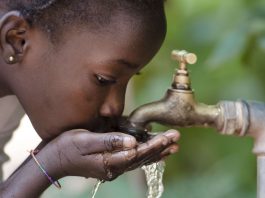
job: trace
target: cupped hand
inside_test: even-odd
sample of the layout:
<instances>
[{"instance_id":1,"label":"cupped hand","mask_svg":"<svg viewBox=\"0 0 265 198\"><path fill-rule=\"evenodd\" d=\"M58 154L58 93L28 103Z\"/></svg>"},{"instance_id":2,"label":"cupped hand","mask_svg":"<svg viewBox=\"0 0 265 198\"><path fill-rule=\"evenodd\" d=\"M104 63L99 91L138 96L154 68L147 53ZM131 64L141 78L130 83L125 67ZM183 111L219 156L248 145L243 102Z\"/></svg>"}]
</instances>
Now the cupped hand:
<instances>
[{"instance_id":1,"label":"cupped hand","mask_svg":"<svg viewBox=\"0 0 265 198\"><path fill-rule=\"evenodd\" d=\"M55 139L46 146L47 150L52 153L50 160L53 160L53 172L56 178L60 178L66 176L80 176L88 178L92 177L97 179L109 181L114 179L125 172L160 160L171 154L177 152L178 148L177 142L179 138L179 133L173 129L166 132L158 134L145 143L137 143L134 137L126 134L113 132L114 133L94 133L84 130L73 130L63 133L62 135Z\"/></svg>"}]
</instances>

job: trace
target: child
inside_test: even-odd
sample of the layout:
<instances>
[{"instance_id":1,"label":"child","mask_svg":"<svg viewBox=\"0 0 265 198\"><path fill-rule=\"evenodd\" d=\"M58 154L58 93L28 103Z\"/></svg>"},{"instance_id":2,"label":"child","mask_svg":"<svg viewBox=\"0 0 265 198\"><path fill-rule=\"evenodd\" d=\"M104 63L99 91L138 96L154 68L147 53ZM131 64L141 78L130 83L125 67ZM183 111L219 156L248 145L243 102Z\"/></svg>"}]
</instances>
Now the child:
<instances>
[{"instance_id":1,"label":"child","mask_svg":"<svg viewBox=\"0 0 265 198\"><path fill-rule=\"evenodd\" d=\"M166 27L163 0L17 0L1 0L0 5L0 97L14 95L18 98L19 104L14 97L4 98L2 102L10 103L5 112L1 112L2 117L8 116L7 123L12 122L4 133L11 132L19 122L21 115L20 103L31 121L36 131L47 144L42 146L41 151L31 151L32 158L26 162L6 181L2 183L0 190L2 197L37 197L52 183L59 187L59 183L54 180L67 176L77 176L97 178L103 180L112 180L124 172L161 159L177 151L178 132L172 130L161 134L145 143L137 143L133 136L111 131L111 122L120 117L123 111L125 93L127 84L131 77L147 64L159 49L165 37ZM1 140L2 146L6 142Z\"/></svg>"}]
</instances>

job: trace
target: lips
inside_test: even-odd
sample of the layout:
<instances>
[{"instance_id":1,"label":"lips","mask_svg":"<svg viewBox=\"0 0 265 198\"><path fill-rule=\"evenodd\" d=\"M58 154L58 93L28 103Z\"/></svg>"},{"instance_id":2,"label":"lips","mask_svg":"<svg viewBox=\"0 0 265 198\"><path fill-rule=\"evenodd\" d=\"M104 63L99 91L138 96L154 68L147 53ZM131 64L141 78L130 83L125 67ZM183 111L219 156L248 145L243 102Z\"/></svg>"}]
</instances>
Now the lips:
<instances>
[{"instance_id":1,"label":"lips","mask_svg":"<svg viewBox=\"0 0 265 198\"><path fill-rule=\"evenodd\" d=\"M147 141L148 140L150 136L147 129L138 128L131 125L128 120L126 116L122 116L120 117L116 117L110 118L106 117L102 117L94 119L93 120L86 123L81 124L66 128L69 129L67 130L82 128L82 129L86 129L92 132L101 133L116 132L120 132L134 136L138 141L143 142Z\"/></svg>"},{"instance_id":2,"label":"lips","mask_svg":"<svg viewBox=\"0 0 265 198\"><path fill-rule=\"evenodd\" d=\"M93 131L94 132L102 133L111 132L119 132L119 120L122 118L118 117L112 118L101 117L101 118L94 120L91 124L89 128L89 130Z\"/></svg>"}]
</instances>

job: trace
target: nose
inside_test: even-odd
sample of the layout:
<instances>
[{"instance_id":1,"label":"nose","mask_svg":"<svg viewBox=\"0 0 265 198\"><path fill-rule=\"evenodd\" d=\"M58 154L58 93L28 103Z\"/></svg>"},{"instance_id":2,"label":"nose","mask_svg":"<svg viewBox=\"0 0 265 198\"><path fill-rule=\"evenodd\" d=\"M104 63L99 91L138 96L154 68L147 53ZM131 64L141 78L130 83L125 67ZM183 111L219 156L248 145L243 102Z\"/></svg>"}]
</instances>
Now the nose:
<instances>
[{"instance_id":1,"label":"nose","mask_svg":"<svg viewBox=\"0 0 265 198\"><path fill-rule=\"evenodd\" d=\"M124 109L125 95L125 89L124 91L114 90L112 91L110 91L108 95L106 97L100 109L100 115L103 117L117 117L122 115Z\"/></svg>"}]
</instances>

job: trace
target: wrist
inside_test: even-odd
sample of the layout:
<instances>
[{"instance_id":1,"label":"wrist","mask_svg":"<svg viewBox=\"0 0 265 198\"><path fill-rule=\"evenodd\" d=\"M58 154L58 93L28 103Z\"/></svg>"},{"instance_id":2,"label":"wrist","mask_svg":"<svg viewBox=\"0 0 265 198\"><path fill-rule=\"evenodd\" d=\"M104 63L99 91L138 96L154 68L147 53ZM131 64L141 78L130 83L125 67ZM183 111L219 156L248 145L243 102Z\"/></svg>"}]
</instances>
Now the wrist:
<instances>
[{"instance_id":1,"label":"wrist","mask_svg":"<svg viewBox=\"0 0 265 198\"><path fill-rule=\"evenodd\" d=\"M53 176L52 178L43 166L36 157L35 155L40 151L38 150L31 150L30 153L31 156L35 162L38 166L41 171L46 177L49 181L49 182L55 186L59 189L61 189L61 186L58 180L53 178Z\"/></svg>"},{"instance_id":2,"label":"wrist","mask_svg":"<svg viewBox=\"0 0 265 198\"><path fill-rule=\"evenodd\" d=\"M37 159L41 165L50 177L55 181L60 179L66 176L62 170L61 167L60 160L60 156L58 156L58 152L55 147L55 150L51 144L48 144L41 150L39 152L36 156ZM35 165L38 166L38 164ZM41 172L41 169L40 170Z\"/></svg>"},{"instance_id":3,"label":"wrist","mask_svg":"<svg viewBox=\"0 0 265 198\"><path fill-rule=\"evenodd\" d=\"M31 158L30 157L28 161L9 177L1 186L1 195L4 197L9 197L30 198L39 197L45 189L46 190L51 184L49 180L48 180L46 176L41 170L38 166L38 164ZM50 174L53 178L56 172L53 166L50 164L48 156L46 152L46 148L39 153L36 157L39 162L46 170L51 172L47 174Z\"/></svg>"}]
</instances>

